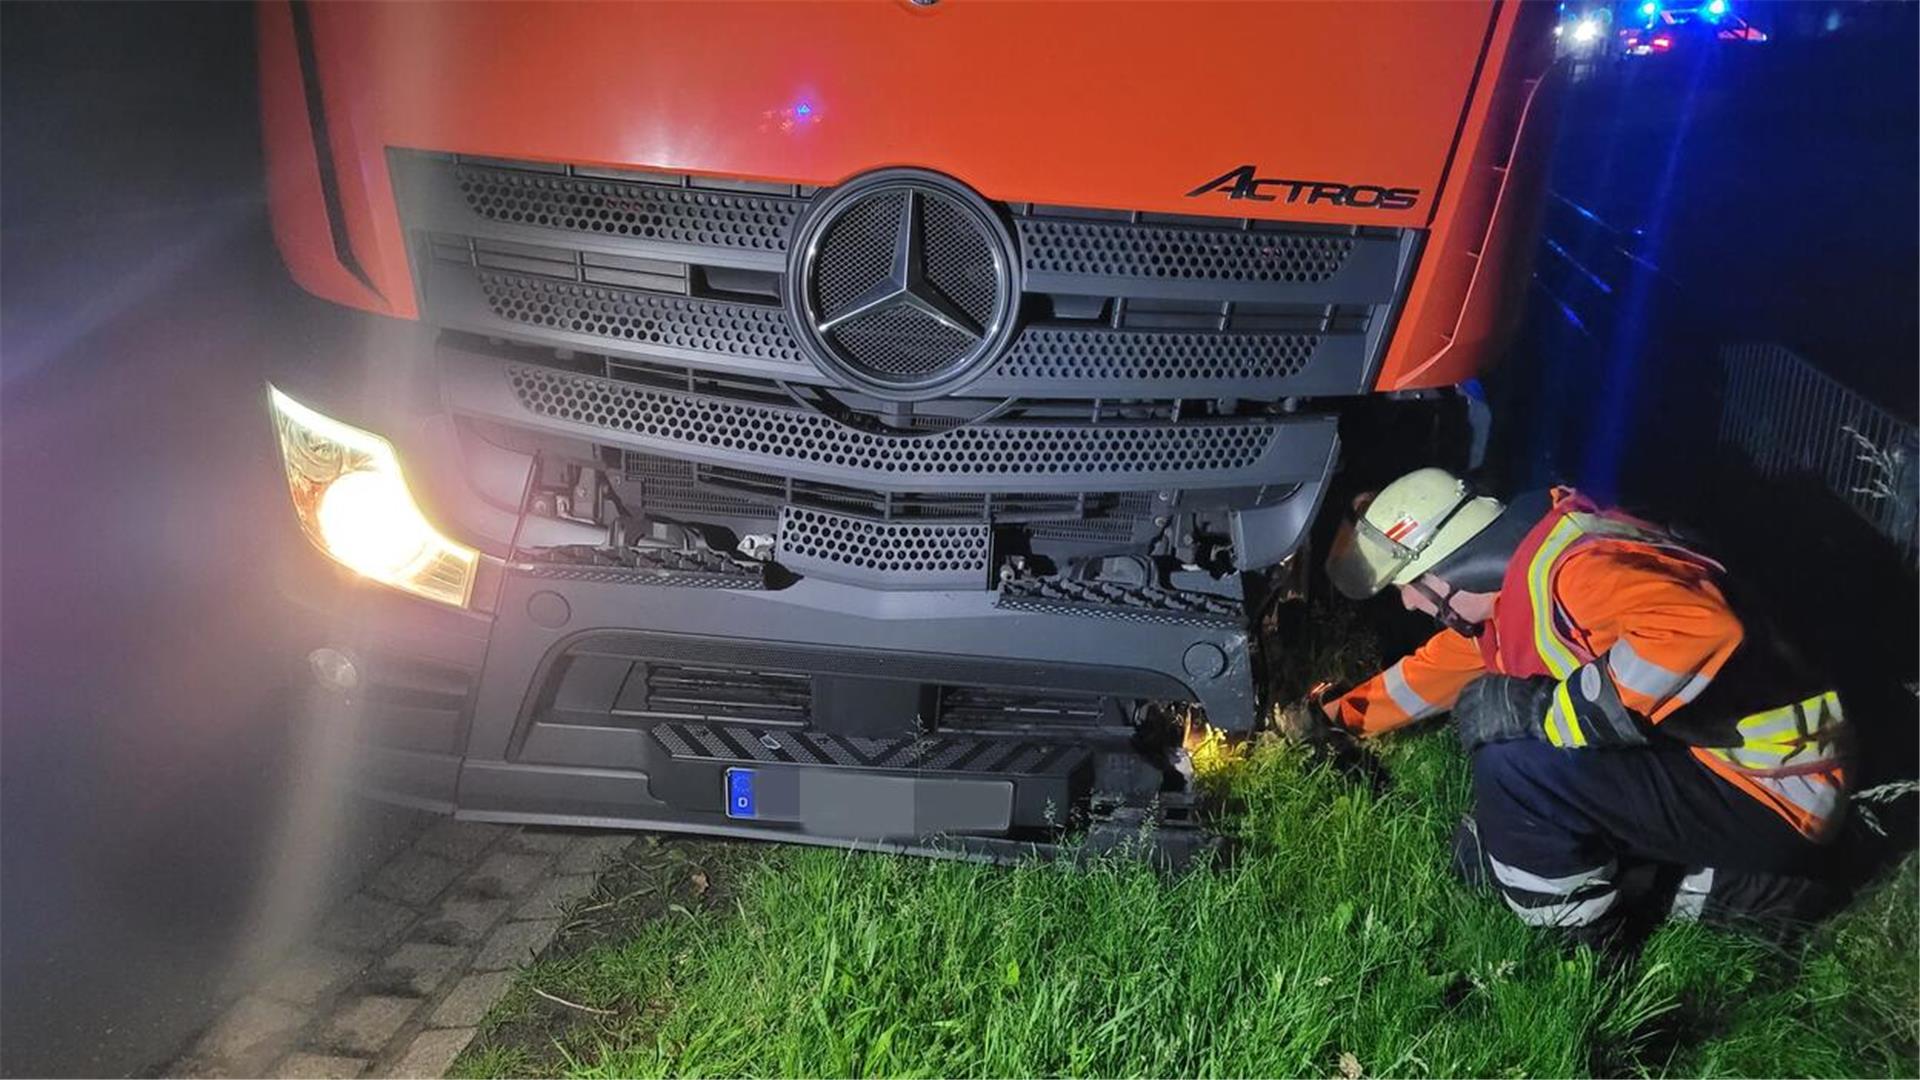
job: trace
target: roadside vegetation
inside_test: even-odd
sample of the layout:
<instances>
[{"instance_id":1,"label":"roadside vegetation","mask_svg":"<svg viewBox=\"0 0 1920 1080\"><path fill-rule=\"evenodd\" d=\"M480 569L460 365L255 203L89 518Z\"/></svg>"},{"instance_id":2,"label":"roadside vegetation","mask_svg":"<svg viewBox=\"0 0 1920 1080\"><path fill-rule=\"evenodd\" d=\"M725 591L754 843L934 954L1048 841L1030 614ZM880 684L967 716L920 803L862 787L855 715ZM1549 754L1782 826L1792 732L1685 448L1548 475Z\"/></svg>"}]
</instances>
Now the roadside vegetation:
<instances>
[{"instance_id":1,"label":"roadside vegetation","mask_svg":"<svg viewBox=\"0 0 1920 1080\"><path fill-rule=\"evenodd\" d=\"M665 841L604 883L553 956L525 972L456 1069L459 1075L1305 1075L1915 1075L1918 1070L1920 869L1911 859L1794 953L1695 926L1661 929L1634 963L1612 969L1587 951L1564 952L1522 927L1493 900L1460 887L1448 874L1448 837L1467 803L1465 762L1443 731L1387 747L1391 784L1372 792L1279 746L1212 755L1208 774L1226 795L1241 855L1231 864L1168 878L1126 861L1080 870L1052 863L1000 868L819 850Z\"/></svg>"}]
</instances>

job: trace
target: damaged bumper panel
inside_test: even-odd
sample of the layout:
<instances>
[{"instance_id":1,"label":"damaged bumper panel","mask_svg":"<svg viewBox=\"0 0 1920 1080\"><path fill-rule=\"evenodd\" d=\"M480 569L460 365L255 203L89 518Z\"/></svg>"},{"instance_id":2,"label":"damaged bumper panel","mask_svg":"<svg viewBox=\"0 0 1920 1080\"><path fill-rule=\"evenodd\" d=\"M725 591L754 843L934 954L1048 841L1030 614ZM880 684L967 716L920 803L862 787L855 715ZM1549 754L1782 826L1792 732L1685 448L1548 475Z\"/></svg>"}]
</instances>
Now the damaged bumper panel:
<instances>
[{"instance_id":1,"label":"damaged bumper panel","mask_svg":"<svg viewBox=\"0 0 1920 1080\"><path fill-rule=\"evenodd\" d=\"M1027 608L985 591L886 593L811 579L776 590L729 560L724 571L528 563L506 567L489 633L477 636L471 615L415 610L412 620L356 619L373 630L352 644L364 674L352 701L368 754L366 780L385 797L483 819L649 828L1011 858L1088 819L1101 794L1122 801L1160 791L1166 778L1142 748L1134 701L1196 701L1213 716L1251 716L1253 690L1246 635L1220 599L1212 612L1179 611L1147 594L1127 604L1035 595ZM1186 804L1176 793L1165 800L1175 817Z\"/></svg>"}]
</instances>

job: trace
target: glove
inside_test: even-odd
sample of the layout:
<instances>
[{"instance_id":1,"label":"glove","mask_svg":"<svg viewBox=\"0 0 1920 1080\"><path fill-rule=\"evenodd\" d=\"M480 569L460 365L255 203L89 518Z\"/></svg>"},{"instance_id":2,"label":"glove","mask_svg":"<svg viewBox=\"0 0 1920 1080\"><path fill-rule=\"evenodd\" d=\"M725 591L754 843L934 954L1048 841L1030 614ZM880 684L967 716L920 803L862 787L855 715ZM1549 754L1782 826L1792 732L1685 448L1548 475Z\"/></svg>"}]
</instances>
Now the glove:
<instances>
[{"instance_id":1,"label":"glove","mask_svg":"<svg viewBox=\"0 0 1920 1080\"><path fill-rule=\"evenodd\" d=\"M1556 680L1544 676L1529 678L1490 674L1473 681L1460 692L1452 711L1462 746L1470 754L1484 744L1529 738L1544 738L1544 719L1558 684Z\"/></svg>"},{"instance_id":2,"label":"glove","mask_svg":"<svg viewBox=\"0 0 1920 1080\"><path fill-rule=\"evenodd\" d=\"M1375 756L1362 748L1359 739L1336 719L1329 707L1346 691L1329 683L1321 683L1301 698L1277 711L1268 727L1284 740L1302 748L1308 761L1326 765L1348 780L1363 783L1377 793L1386 790L1386 775Z\"/></svg>"},{"instance_id":3,"label":"glove","mask_svg":"<svg viewBox=\"0 0 1920 1080\"><path fill-rule=\"evenodd\" d=\"M1330 683L1320 683L1298 700L1276 710L1267 727L1289 742L1315 744L1348 734L1338 723L1328 709L1328 705L1341 694Z\"/></svg>"}]
</instances>

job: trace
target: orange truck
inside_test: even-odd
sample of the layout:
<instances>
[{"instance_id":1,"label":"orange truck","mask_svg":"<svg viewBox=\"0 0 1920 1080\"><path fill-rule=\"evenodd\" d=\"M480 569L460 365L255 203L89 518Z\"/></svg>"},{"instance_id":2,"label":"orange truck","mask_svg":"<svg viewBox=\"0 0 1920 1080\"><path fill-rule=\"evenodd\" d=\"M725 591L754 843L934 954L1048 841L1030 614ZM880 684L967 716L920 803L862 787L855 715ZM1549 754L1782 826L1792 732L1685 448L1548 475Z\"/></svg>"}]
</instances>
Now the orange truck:
<instances>
[{"instance_id":1,"label":"orange truck","mask_svg":"<svg viewBox=\"0 0 1920 1080\"><path fill-rule=\"evenodd\" d=\"M1500 0L1435 3L1002 3L962 0L694 4L326 4L269 0L259 8L260 77L273 231L292 276L315 296L372 313L351 349L276 372L266 396L297 522L317 550L296 586L338 615L310 658L323 698L358 727L374 787L468 818L650 828L1000 857L1043 848L1084 827L1099 845L1148 823L1170 852L1195 837L1179 742L1167 718L1199 709L1213 727L1244 733L1263 715L1251 613L1288 588L1345 462L1385 454L1374 418L1435 407L1490 359L1518 308L1540 187L1553 7Z\"/></svg>"}]
</instances>

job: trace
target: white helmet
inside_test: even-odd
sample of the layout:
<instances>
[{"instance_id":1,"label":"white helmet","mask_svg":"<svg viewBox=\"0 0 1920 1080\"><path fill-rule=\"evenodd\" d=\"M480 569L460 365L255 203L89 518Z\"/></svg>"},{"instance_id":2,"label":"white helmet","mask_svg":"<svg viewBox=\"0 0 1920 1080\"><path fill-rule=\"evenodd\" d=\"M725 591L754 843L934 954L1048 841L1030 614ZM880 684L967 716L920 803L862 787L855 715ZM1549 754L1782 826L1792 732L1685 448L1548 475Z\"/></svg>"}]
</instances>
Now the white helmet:
<instances>
[{"instance_id":1,"label":"white helmet","mask_svg":"<svg viewBox=\"0 0 1920 1080\"><path fill-rule=\"evenodd\" d=\"M1333 541L1326 568L1331 583L1343 594L1355 600L1373 596L1389 585L1408 585L1460 549L1502 515L1505 506L1496 498L1474 495L1468 483L1443 469L1428 467L1410 473L1385 486L1369 502L1357 506L1357 517L1343 525Z\"/></svg>"}]
</instances>

